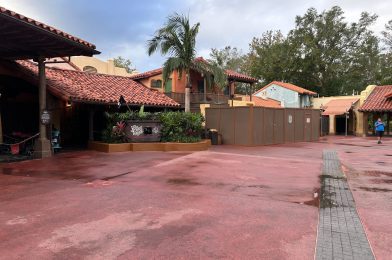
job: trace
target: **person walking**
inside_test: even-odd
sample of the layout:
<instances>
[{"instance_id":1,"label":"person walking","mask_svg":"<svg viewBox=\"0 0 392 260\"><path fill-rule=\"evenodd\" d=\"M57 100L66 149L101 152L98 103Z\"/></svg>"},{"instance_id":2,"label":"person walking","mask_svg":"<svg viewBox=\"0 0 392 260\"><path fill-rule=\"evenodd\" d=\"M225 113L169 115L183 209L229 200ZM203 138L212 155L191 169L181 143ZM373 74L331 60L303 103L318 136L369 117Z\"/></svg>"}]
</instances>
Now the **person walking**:
<instances>
[{"instance_id":1,"label":"person walking","mask_svg":"<svg viewBox=\"0 0 392 260\"><path fill-rule=\"evenodd\" d=\"M378 137L378 144L379 144L383 143L381 141L385 128L384 122L383 122L381 118L377 118L379 119L375 122L374 126L375 125L376 134Z\"/></svg>"}]
</instances>

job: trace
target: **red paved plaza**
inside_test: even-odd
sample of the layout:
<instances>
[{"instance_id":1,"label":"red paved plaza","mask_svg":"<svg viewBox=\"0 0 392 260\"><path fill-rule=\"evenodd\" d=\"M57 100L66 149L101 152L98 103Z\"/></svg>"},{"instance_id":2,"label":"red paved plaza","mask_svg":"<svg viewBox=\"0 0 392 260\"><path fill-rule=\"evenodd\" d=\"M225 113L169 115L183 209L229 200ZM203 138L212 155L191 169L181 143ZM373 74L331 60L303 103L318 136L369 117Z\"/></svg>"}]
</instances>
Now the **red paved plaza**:
<instances>
[{"instance_id":1,"label":"red paved plaza","mask_svg":"<svg viewBox=\"0 0 392 260\"><path fill-rule=\"evenodd\" d=\"M337 150L354 195L359 213L374 252L378 259L386 259L391 252L392 234L391 206L392 192L391 183L392 151L392 139L377 147L373 139L351 138L328 138L316 143L299 143L287 145L256 147L216 146L205 152L185 153L138 152L110 154L86 151L60 154L52 158L1 165L0 226L0 258L9 259L21 258L26 259L114 259L204 259L208 258L251 259L313 259L315 251L318 220L318 207L313 195L320 187L319 175L321 174L323 149L333 149Z\"/></svg>"}]
</instances>

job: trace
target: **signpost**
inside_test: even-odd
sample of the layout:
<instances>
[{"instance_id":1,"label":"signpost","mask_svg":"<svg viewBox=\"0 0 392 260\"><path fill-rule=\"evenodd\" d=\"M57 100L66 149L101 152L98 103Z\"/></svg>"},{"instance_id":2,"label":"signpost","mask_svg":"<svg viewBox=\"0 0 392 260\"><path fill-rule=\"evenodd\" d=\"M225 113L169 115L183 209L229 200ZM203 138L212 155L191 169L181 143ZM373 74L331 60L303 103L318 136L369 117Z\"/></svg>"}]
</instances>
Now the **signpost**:
<instances>
[{"instance_id":1,"label":"signpost","mask_svg":"<svg viewBox=\"0 0 392 260\"><path fill-rule=\"evenodd\" d=\"M51 117L50 113L46 110L43 110L40 117L41 123L41 124L45 125L49 125L51 121Z\"/></svg>"}]
</instances>

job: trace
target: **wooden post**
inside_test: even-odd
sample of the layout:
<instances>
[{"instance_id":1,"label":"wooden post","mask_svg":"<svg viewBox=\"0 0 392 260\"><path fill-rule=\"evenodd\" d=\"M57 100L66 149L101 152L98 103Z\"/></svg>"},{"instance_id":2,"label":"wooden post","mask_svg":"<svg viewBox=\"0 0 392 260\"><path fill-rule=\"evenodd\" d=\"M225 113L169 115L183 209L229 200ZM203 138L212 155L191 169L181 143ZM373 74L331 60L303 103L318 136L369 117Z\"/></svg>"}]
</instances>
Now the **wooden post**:
<instances>
[{"instance_id":1,"label":"wooden post","mask_svg":"<svg viewBox=\"0 0 392 260\"><path fill-rule=\"evenodd\" d=\"M94 139L94 111L91 107L89 110L89 141L93 141Z\"/></svg>"},{"instance_id":2,"label":"wooden post","mask_svg":"<svg viewBox=\"0 0 392 260\"><path fill-rule=\"evenodd\" d=\"M253 84L255 83L251 83L250 86L250 101L252 101L253 89Z\"/></svg>"},{"instance_id":3,"label":"wooden post","mask_svg":"<svg viewBox=\"0 0 392 260\"><path fill-rule=\"evenodd\" d=\"M204 103L208 102L207 101L207 95L206 91L207 93L206 79L204 75L203 80L204 94Z\"/></svg>"},{"instance_id":4,"label":"wooden post","mask_svg":"<svg viewBox=\"0 0 392 260\"><path fill-rule=\"evenodd\" d=\"M47 137L46 125L41 123L41 114L46 108L46 81L44 57L39 57L37 61L38 61L39 81L39 130L40 136L36 143L35 152L34 156L38 158L50 157L52 155L51 148L51 144Z\"/></svg>"}]
</instances>

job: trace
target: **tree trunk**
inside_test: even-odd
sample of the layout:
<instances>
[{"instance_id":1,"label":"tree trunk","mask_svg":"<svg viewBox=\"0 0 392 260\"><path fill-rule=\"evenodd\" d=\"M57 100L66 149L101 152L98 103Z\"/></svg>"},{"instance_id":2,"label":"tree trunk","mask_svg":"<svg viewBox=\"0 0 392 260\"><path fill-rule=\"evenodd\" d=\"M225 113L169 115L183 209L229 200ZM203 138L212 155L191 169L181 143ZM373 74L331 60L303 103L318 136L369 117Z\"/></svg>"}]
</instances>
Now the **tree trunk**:
<instances>
[{"instance_id":1,"label":"tree trunk","mask_svg":"<svg viewBox=\"0 0 392 260\"><path fill-rule=\"evenodd\" d=\"M190 112L190 89L191 91L190 77L189 70L186 74L186 80L187 84L186 82L185 95L185 112Z\"/></svg>"}]
</instances>

